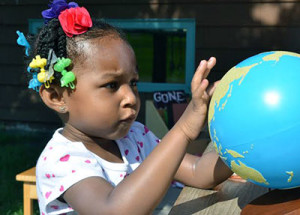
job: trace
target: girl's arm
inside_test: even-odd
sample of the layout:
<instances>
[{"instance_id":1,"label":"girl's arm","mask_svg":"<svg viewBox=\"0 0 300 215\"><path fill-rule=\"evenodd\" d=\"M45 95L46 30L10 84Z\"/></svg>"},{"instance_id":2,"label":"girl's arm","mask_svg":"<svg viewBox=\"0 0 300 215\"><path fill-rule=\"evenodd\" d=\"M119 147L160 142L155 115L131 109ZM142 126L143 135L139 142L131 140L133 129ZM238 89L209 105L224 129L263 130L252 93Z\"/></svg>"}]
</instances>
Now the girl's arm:
<instances>
[{"instance_id":1,"label":"girl's arm","mask_svg":"<svg viewBox=\"0 0 300 215\"><path fill-rule=\"evenodd\" d=\"M233 173L228 167L220 158L216 152L212 151L211 152L205 153L200 157L189 154L186 154L176 174L175 179L189 186L206 189L211 188L219 184L231 176Z\"/></svg>"},{"instance_id":2,"label":"girl's arm","mask_svg":"<svg viewBox=\"0 0 300 215\"><path fill-rule=\"evenodd\" d=\"M206 119L207 107L209 96L206 91L209 82L205 79L216 62L215 58L211 58L208 62L202 61L197 69L192 82L192 99L183 115L157 146L136 170L115 187L112 186L102 178L96 177L91 177L83 180L70 187L63 195L64 199L80 214L128 214L133 215L150 214L162 199L175 175L185 155L187 145L198 136ZM184 163L182 164L178 173L181 178L186 179L182 175L190 162L187 156Z\"/></svg>"}]
</instances>

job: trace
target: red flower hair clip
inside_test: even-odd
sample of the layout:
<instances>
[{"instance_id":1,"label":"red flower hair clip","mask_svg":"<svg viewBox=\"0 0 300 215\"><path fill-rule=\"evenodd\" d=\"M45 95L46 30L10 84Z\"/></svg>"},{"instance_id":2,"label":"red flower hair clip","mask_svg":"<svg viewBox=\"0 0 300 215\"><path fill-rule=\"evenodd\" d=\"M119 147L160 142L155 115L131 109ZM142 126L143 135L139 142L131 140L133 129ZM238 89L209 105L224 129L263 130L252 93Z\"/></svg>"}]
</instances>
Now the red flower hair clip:
<instances>
[{"instance_id":1,"label":"red flower hair clip","mask_svg":"<svg viewBox=\"0 0 300 215\"><path fill-rule=\"evenodd\" d=\"M65 10L61 12L58 18L62 27L64 31L68 37L72 37L74 35L78 35L84 33L91 27L92 27L92 21L89 12L83 7L73 7L75 8L70 8Z\"/></svg>"}]
</instances>

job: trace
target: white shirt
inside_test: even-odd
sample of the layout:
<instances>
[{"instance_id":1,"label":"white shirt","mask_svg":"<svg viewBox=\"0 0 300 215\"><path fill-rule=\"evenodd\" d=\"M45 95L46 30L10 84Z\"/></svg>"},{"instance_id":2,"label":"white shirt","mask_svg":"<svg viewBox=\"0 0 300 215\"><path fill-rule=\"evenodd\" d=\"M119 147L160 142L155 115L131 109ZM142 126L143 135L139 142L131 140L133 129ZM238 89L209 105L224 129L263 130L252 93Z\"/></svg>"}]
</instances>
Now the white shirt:
<instances>
[{"instance_id":1,"label":"white shirt","mask_svg":"<svg viewBox=\"0 0 300 215\"><path fill-rule=\"evenodd\" d=\"M114 186L115 186L138 167L142 162L151 152L160 140L145 126L138 122L134 122L128 134L123 138L116 141L121 153L124 163L111 163L101 158L87 149L82 142L73 142L64 137L61 133L62 128L56 130L52 138L48 143L39 158L36 166L37 186L37 190L40 212L42 215L51 214L63 214L65 213L72 214L73 209L65 203L61 202L57 199L65 191L71 186L83 179L93 176L102 177Z\"/></svg>"}]
</instances>

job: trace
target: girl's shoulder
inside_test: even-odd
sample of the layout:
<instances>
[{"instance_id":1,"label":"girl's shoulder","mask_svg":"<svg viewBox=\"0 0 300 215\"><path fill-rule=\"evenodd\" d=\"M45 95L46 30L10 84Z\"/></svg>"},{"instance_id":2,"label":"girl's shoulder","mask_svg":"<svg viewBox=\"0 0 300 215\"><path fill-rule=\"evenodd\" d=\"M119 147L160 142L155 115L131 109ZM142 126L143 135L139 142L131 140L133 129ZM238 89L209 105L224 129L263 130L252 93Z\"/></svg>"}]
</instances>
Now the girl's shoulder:
<instances>
[{"instance_id":1,"label":"girl's shoulder","mask_svg":"<svg viewBox=\"0 0 300 215\"><path fill-rule=\"evenodd\" d=\"M64 137L61 133L62 129L61 128L56 130L52 137L49 141L40 155L38 160L37 163L37 169L43 169L56 168L57 164L76 162L81 159L85 160L91 158L92 158L91 153L89 153L87 149L84 146L82 142L73 142ZM76 157L76 160L71 158Z\"/></svg>"},{"instance_id":2,"label":"girl's shoulder","mask_svg":"<svg viewBox=\"0 0 300 215\"><path fill-rule=\"evenodd\" d=\"M87 152L87 151L82 142L77 142L71 141L62 135L61 133L63 129L62 128L58 128L54 133L52 137L47 144L43 151L44 152L56 152L56 153L60 151L74 151L78 152L79 151L83 152Z\"/></svg>"}]
</instances>

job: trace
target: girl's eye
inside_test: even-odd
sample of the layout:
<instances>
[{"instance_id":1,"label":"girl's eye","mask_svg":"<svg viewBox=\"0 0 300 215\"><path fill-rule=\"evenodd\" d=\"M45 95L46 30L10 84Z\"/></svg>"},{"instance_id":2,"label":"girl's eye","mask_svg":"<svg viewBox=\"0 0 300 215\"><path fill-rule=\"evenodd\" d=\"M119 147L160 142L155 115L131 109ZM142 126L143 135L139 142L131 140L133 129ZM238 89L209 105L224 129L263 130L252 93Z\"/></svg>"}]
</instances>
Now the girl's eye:
<instances>
[{"instance_id":1,"label":"girl's eye","mask_svg":"<svg viewBox=\"0 0 300 215\"><path fill-rule=\"evenodd\" d=\"M130 84L132 87L136 87L137 86L138 80L132 80L130 83Z\"/></svg>"},{"instance_id":2,"label":"girl's eye","mask_svg":"<svg viewBox=\"0 0 300 215\"><path fill-rule=\"evenodd\" d=\"M111 89L117 89L118 85L117 82L112 82L107 84L106 83L105 87Z\"/></svg>"}]
</instances>

